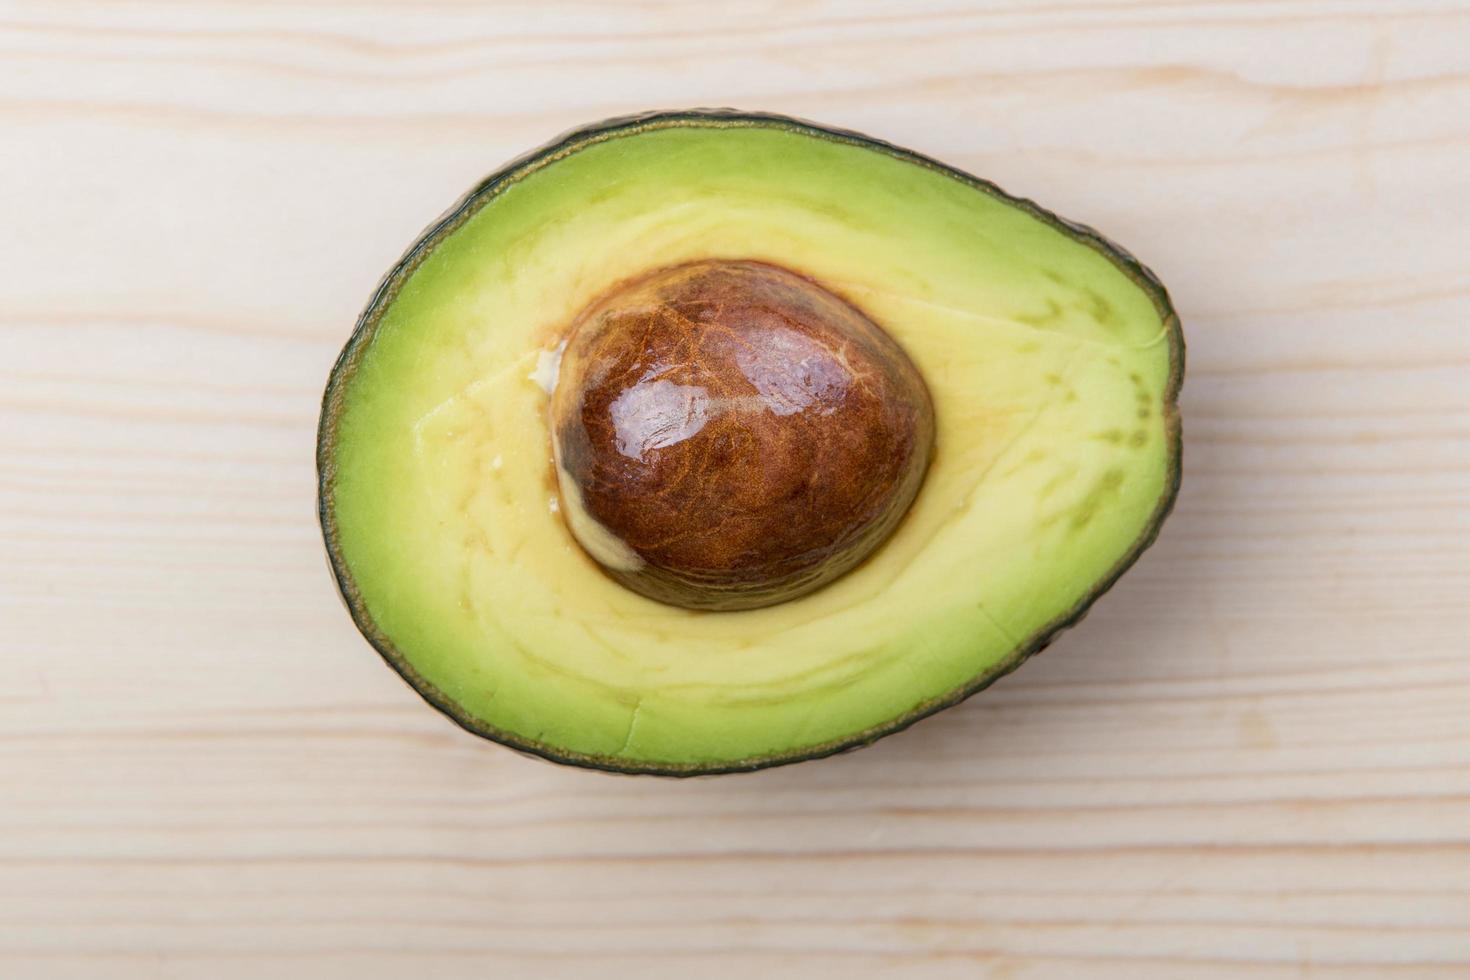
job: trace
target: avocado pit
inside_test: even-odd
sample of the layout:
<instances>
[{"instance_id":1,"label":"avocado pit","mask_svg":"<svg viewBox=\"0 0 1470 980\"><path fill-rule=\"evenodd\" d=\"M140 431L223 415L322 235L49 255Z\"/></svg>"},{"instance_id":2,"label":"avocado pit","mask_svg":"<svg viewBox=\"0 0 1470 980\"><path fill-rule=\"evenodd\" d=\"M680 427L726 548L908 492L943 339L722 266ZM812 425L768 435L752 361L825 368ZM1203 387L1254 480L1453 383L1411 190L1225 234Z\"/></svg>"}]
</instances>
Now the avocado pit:
<instances>
[{"instance_id":1,"label":"avocado pit","mask_svg":"<svg viewBox=\"0 0 1470 980\"><path fill-rule=\"evenodd\" d=\"M562 513L575 539L608 575L639 594L686 609L733 610L769 606L812 592L853 568L888 537L913 501L932 456L935 428L931 398L920 373L899 345L860 310L814 281L772 264L716 259L663 268L613 289L579 314L568 335L549 409Z\"/></svg>"}]
</instances>

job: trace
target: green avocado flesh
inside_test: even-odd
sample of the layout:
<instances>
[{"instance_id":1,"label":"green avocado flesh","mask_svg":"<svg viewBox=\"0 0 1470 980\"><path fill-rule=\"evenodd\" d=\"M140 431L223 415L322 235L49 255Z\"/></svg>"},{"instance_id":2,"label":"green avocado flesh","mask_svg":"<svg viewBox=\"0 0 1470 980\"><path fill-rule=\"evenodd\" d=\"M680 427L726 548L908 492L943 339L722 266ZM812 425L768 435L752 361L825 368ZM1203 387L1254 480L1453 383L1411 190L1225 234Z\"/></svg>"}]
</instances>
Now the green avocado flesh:
<instances>
[{"instance_id":1,"label":"green avocado flesh","mask_svg":"<svg viewBox=\"0 0 1470 980\"><path fill-rule=\"evenodd\" d=\"M1151 541L1174 499L1180 469L1176 400L1183 362L1179 328L1162 288L1145 269L1092 233L927 159L872 140L778 117L698 112L637 117L580 130L489 179L424 237L385 281L339 361L326 392L319 449L322 520L333 565L358 627L425 697L471 731L554 760L623 771L680 774L740 770L808 758L871 741L985 686L1074 622ZM550 455L545 377L555 349L579 311L617 284L656 268L708 258L753 259L798 271L843 296L884 328L914 360L932 393L937 427L934 461L916 500L893 536L856 570L797 601L741 612L697 612L660 604L615 583L576 545L560 512Z\"/></svg>"}]
</instances>

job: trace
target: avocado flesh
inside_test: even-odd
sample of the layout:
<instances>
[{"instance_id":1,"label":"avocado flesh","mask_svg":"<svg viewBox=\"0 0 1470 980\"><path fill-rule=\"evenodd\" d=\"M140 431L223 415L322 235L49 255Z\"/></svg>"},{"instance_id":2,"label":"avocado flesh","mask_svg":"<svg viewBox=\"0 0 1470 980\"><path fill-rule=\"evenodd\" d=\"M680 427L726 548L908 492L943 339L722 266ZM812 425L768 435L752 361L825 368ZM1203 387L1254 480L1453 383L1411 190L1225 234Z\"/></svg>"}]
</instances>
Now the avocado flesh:
<instances>
[{"instance_id":1,"label":"avocado flesh","mask_svg":"<svg viewBox=\"0 0 1470 980\"><path fill-rule=\"evenodd\" d=\"M335 569L357 622L388 659L435 704L477 733L562 761L630 771L685 773L751 768L809 757L868 741L984 686L1076 618L1151 539L1174 497L1178 474L1177 392L1183 347L1164 293L1144 270L1094 236L974 180L887 145L775 117L671 113L577 132L488 181L419 244L385 282L344 353L326 393L320 453L323 522ZM818 592L780 606L730 613L690 612L647 600L607 578L576 544L558 511L546 420L548 355L579 311L618 283L654 268L709 258L756 259L806 274L851 301L892 335L920 368L935 402L938 447L923 489L893 537L861 566Z\"/></svg>"}]
</instances>

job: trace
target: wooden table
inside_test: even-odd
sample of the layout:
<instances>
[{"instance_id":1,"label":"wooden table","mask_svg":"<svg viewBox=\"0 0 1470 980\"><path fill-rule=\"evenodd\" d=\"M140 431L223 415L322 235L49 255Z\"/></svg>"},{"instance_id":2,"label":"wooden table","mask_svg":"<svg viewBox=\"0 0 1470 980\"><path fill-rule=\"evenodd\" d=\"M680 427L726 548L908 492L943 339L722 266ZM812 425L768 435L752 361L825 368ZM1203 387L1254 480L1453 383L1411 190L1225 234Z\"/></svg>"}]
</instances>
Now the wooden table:
<instances>
[{"instance_id":1,"label":"wooden table","mask_svg":"<svg viewBox=\"0 0 1470 980\"><path fill-rule=\"evenodd\" d=\"M456 977L1350 978L1470 977L1470 2L1425 0L1306 2L995 2L631 4L6 0L0 6L0 977ZM333 593L314 517L313 432L325 374L377 279L421 227L486 170L576 123L644 108L705 104L774 109L861 130L937 155L1104 230L1138 252L1172 288L1189 336L1184 494L1158 545L1076 632L991 692L859 754L754 775L681 782L603 776L530 761L467 736L428 708L361 641Z\"/></svg>"}]
</instances>

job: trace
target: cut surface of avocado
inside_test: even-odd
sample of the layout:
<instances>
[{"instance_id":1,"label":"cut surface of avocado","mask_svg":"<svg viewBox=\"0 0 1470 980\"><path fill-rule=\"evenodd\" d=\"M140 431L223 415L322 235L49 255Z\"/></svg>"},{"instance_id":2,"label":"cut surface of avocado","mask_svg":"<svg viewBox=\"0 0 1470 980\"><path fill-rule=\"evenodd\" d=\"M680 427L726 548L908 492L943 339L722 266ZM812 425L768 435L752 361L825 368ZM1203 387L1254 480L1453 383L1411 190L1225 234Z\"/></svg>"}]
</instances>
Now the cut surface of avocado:
<instances>
[{"instance_id":1,"label":"cut surface of avocado","mask_svg":"<svg viewBox=\"0 0 1470 980\"><path fill-rule=\"evenodd\" d=\"M333 567L356 624L388 661L433 704L473 732L557 761L621 771L687 774L743 770L819 756L871 741L985 687L1078 619L1153 540L1177 493L1180 459L1177 395L1184 365L1181 332L1162 286L1132 258L1094 233L931 160L868 138L776 116L699 110L614 120L571 133L486 180L419 240L382 283L333 371L324 401L318 453L321 518ZM788 270L857 309L903 350L932 398L933 446L921 488L857 566L786 602L731 611L680 608L636 592L608 570L640 567L621 541L582 526L552 457L551 400L571 326L603 297L655 271L706 262Z\"/></svg>"}]
</instances>

